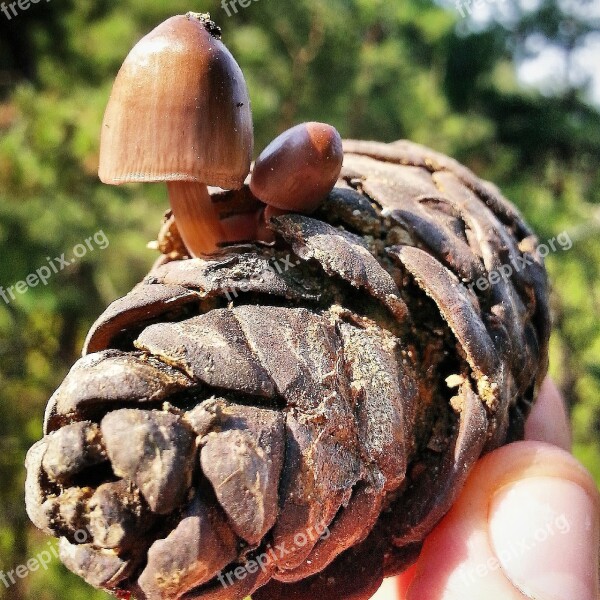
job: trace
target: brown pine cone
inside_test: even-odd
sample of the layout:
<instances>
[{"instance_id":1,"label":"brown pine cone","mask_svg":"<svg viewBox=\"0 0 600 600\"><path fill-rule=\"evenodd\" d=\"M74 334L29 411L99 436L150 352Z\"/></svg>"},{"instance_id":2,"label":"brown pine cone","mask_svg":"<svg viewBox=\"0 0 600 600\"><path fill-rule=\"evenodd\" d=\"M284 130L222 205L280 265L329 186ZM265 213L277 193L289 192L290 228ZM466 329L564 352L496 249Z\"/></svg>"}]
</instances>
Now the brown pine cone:
<instances>
[{"instance_id":1,"label":"brown pine cone","mask_svg":"<svg viewBox=\"0 0 600 600\"><path fill-rule=\"evenodd\" d=\"M525 417L546 370L549 329L547 280L541 258L535 254L537 240L513 206L493 187L450 158L404 140L390 145L348 140L342 177L320 210L311 217L291 214L271 219L276 244L229 247L212 259L172 260L172 254L125 297L112 304L91 329L83 356L50 400L45 419L45 437L28 452L27 510L37 527L59 537L63 563L94 586L139 599L241 599L252 593L254 598L339 599L369 598L384 576L399 573L414 560L426 535L449 508L475 461L482 453L521 436ZM239 199L247 196L247 188L237 192L221 192L214 202Z\"/></svg>"}]
</instances>

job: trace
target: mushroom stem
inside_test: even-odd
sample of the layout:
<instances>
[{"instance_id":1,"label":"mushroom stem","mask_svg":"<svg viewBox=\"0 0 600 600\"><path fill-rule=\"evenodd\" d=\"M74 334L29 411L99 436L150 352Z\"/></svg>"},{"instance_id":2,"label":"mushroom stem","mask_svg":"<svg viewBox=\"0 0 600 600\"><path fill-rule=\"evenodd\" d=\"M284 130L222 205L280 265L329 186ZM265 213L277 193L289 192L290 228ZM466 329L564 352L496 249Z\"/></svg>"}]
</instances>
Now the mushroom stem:
<instances>
[{"instance_id":1,"label":"mushroom stem","mask_svg":"<svg viewBox=\"0 0 600 600\"><path fill-rule=\"evenodd\" d=\"M219 244L226 241L226 236L220 221L218 213L207 190L207 186L203 183L184 181L168 181L167 185L170 203L180 235L189 253L194 257L212 254L220 248Z\"/></svg>"}]
</instances>

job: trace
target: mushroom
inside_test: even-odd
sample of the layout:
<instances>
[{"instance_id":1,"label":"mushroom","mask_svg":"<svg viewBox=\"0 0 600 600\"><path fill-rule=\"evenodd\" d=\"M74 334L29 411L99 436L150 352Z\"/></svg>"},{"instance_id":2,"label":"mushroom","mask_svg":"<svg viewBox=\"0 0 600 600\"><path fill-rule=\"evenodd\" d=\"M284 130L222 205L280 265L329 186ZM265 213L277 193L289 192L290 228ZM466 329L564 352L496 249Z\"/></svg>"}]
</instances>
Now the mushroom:
<instances>
[{"instance_id":1,"label":"mushroom","mask_svg":"<svg viewBox=\"0 0 600 600\"><path fill-rule=\"evenodd\" d=\"M316 210L334 186L339 176L343 160L342 140L336 129L328 124L313 122L298 125L284 132L269 144L256 161L250 181L250 187L253 194L268 206L287 211L309 213Z\"/></svg>"},{"instance_id":2,"label":"mushroom","mask_svg":"<svg viewBox=\"0 0 600 600\"><path fill-rule=\"evenodd\" d=\"M179 232L191 256L205 255L215 252L223 242L231 240L211 199L207 185L230 189L240 189L249 171L253 147L253 129L248 90L240 67L220 39L220 30L206 14L189 13L169 18L138 42L126 58L115 80L102 125L99 176L104 183L117 185L129 182L166 182L171 206Z\"/></svg>"}]
</instances>

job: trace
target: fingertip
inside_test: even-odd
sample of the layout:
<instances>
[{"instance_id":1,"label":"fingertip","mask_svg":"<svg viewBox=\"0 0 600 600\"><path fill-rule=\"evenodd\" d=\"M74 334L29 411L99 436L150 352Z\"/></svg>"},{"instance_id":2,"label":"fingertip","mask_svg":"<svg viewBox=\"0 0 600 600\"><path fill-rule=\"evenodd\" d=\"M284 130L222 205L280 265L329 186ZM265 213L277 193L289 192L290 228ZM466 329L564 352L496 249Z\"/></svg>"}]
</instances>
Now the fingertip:
<instances>
[{"instance_id":1,"label":"fingertip","mask_svg":"<svg viewBox=\"0 0 600 600\"><path fill-rule=\"evenodd\" d=\"M409 589L416 575L417 564L415 563L400 575L395 578L397 596L398 600L406 600Z\"/></svg>"},{"instance_id":2,"label":"fingertip","mask_svg":"<svg viewBox=\"0 0 600 600\"><path fill-rule=\"evenodd\" d=\"M572 443L569 419L564 401L557 387L550 377L546 377L541 386L537 399L525 424L525 439L533 441L539 441L553 444L570 452Z\"/></svg>"},{"instance_id":3,"label":"fingertip","mask_svg":"<svg viewBox=\"0 0 600 600\"><path fill-rule=\"evenodd\" d=\"M598 559L598 521L594 501L583 487L569 480L556 477L541 476L528 478L508 484L494 495L490 507L489 525L491 546L505 575L516 588L532 598L559 600L598 600L598 575L596 566Z\"/></svg>"},{"instance_id":4,"label":"fingertip","mask_svg":"<svg viewBox=\"0 0 600 600\"><path fill-rule=\"evenodd\" d=\"M416 570L416 565L413 565L399 575L397 576L384 579L380 587L374 596L372 596L370 600L406 600L407 591L414 577Z\"/></svg>"},{"instance_id":5,"label":"fingertip","mask_svg":"<svg viewBox=\"0 0 600 600\"><path fill-rule=\"evenodd\" d=\"M596 599L598 592L597 573L599 534L598 517L600 502L597 489L589 474L570 454L553 445L537 442L519 442L504 447L489 454L476 465L457 501L426 541L417 565L415 578L408 591L407 600L478 600L482 598L493 600L522 600L533 597L537 600Z\"/></svg>"}]
</instances>

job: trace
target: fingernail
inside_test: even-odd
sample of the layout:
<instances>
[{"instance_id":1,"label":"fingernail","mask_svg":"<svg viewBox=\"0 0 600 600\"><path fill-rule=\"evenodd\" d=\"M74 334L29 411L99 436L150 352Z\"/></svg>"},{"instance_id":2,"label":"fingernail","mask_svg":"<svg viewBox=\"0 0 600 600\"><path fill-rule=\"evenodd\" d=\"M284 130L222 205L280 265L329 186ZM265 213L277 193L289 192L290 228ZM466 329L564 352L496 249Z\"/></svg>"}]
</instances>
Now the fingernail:
<instances>
[{"instance_id":1,"label":"fingernail","mask_svg":"<svg viewBox=\"0 0 600 600\"><path fill-rule=\"evenodd\" d=\"M504 572L515 587L528 597L539 600L598 600L598 561L599 527L595 504L585 490L573 482L555 477L532 477L505 486L496 493L491 501L489 522L491 543Z\"/></svg>"}]
</instances>

